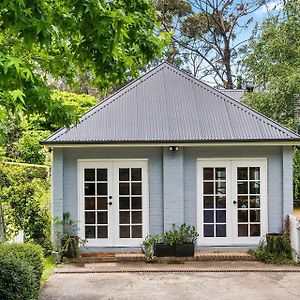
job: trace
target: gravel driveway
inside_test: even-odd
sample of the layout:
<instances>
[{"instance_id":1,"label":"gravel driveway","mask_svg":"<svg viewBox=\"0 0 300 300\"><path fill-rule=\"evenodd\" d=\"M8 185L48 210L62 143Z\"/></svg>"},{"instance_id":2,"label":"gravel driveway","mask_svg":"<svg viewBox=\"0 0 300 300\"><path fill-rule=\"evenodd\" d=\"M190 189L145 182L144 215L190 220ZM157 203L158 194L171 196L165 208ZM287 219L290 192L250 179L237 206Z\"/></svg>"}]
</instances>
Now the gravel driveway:
<instances>
[{"instance_id":1,"label":"gravel driveway","mask_svg":"<svg viewBox=\"0 0 300 300\"><path fill-rule=\"evenodd\" d=\"M292 267L286 269L290 272L285 272L282 267L271 266L253 262L233 262L229 263L223 262L212 262L205 264L163 265L130 265L123 266L102 264L91 266L66 266L56 271L65 273L54 273L46 283L39 300L74 299L82 299L86 300L93 299L167 299L240 299L244 300L249 299L253 300L262 299L300 299L300 268ZM115 271L127 271L124 273L112 273ZM143 272L148 270L152 272Z\"/></svg>"}]
</instances>

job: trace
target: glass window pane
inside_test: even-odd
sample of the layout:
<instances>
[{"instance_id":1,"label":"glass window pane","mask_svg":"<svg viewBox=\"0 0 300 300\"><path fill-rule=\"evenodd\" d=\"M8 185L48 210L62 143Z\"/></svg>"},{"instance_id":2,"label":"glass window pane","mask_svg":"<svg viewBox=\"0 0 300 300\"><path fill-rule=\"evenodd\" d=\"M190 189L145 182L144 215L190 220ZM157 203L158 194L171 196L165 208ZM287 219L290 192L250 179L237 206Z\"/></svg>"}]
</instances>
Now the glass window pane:
<instances>
[{"instance_id":1,"label":"glass window pane","mask_svg":"<svg viewBox=\"0 0 300 300\"><path fill-rule=\"evenodd\" d=\"M248 168L246 167L238 167L237 170L237 179L240 180L248 180Z\"/></svg>"},{"instance_id":2,"label":"glass window pane","mask_svg":"<svg viewBox=\"0 0 300 300\"><path fill-rule=\"evenodd\" d=\"M224 168L216 168L215 171L215 180L226 180L226 169Z\"/></svg>"},{"instance_id":3,"label":"glass window pane","mask_svg":"<svg viewBox=\"0 0 300 300\"><path fill-rule=\"evenodd\" d=\"M216 225L216 236L219 237L226 237L226 225L224 224L220 225Z\"/></svg>"},{"instance_id":4,"label":"glass window pane","mask_svg":"<svg viewBox=\"0 0 300 300\"><path fill-rule=\"evenodd\" d=\"M203 168L203 179L206 180L213 180L214 178L214 169L212 168Z\"/></svg>"},{"instance_id":5,"label":"glass window pane","mask_svg":"<svg viewBox=\"0 0 300 300\"><path fill-rule=\"evenodd\" d=\"M238 185L238 194L248 194L248 182L239 182L237 183Z\"/></svg>"},{"instance_id":6,"label":"glass window pane","mask_svg":"<svg viewBox=\"0 0 300 300\"><path fill-rule=\"evenodd\" d=\"M132 238L142 238L142 225L133 225L132 228Z\"/></svg>"},{"instance_id":7,"label":"glass window pane","mask_svg":"<svg viewBox=\"0 0 300 300\"><path fill-rule=\"evenodd\" d=\"M95 198L93 197L85 197L85 210L95 210Z\"/></svg>"},{"instance_id":8,"label":"glass window pane","mask_svg":"<svg viewBox=\"0 0 300 300\"><path fill-rule=\"evenodd\" d=\"M142 169L140 168L132 168L131 171L131 181L141 181L142 179Z\"/></svg>"},{"instance_id":9,"label":"glass window pane","mask_svg":"<svg viewBox=\"0 0 300 300\"><path fill-rule=\"evenodd\" d=\"M119 195L130 195L129 188L129 183L119 183Z\"/></svg>"},{"instance_id":10,"label":"glass window pane","mask_svg":"<svg viewBox=\"0 0 300 300\"><path fill-rule=\"evenodd\" d=\"M260 222L260 211L258 210L250 210L250 222Z\"/></svg>"},{"instance_id":11,"label":"glass window pane","mask_svg":"<svg viewBox=\"0 0 300 300\"><path fill-rule=\"evenodd\" d=\"M97 212L97 224L108 224L107 212Z\"/></svg>"},{"instance_id":12,"label":"glass window pane","mask_svg":"<svg viewBox=\"0 0 300 300\"><path fill-rule=\"evenodd\" d=\"M95 226L85 226L85 238L89 239L90 238L95 238Z\"/></svg>"},{"instance_id":13,"label":"glass window pane","mask_svg":"<svg viewBox=\"0 0 300 300\"><path fill-rule=\"evenodd\" d=\"M107 183L98 183L97 186L97 195L107 195Z\"/></svg>"},{"instance_id":14,"label":"glass window pane","mask_svg":"<svg viewBox=\"0 0 300 300\"><path fill-rule=\"evenodd\" d=\"M250 167L250 180L260 180L260 168L258 167Z\"/></svg>"},{"instance_id":15,"label":"glass window pane","mask_svg":"<svg viewBox=\"0 0 300 300\"><path fill-rule=\"evenodd\" d=\"M85 195L95 195L95 184L93 183L85 183Z\"/></svg>"},{"instance_id":16,"label":"glass window pane","mask_svg":"<svg viewBox=\"0 0 300 300\"><path fill-rule=\"evenodd\" d=\"M260 224L250 224L250 236L258 236L262 235L260 233Z\"/></svg>"},{"instance_id":17,"label":"glass window pane","mask_svg":"<svg viewBox=\"0 0 300 300\"><path fill-rule=\"evenodd\" d=\"M131 223L134 224L141 224L142 222L142 212L140 211L133 211L132 214Z\"/></svg>"},{"instance_id":18,"label":"glass window pane","mask_svg":"<svg viewBox=\"0 0 300 300\"><path fill-rule=\"evenodd\" d=\"M250 182L250 194L260 194L260 183L258 182Z\"/></svg>"},{"instance_id":19,"label":"glass window pane","mask_svg":"<svg viewBox=\"0 0 300 300\"><path fill-rule=\"evenodd\" d=\"M204 237L214 237L214 225L206 225L206 223L203 227L204 233Z\"/></svg>"},{"instance_id":20,"label":"glass window pane","mask_svg":"<svg viewBox=\"0 0 300 300\"><path fill-rule=\"evenodd\" d=\"M239 224L238 227L238 236L240 237L244 237L248 236L248 225L246 224Z\"/></svg>"},{"instance_id":21,"label":"glass window pane","mask_svg":"<svg viewBox=\"0 0 300 300\"><path fill-rule=\"evenodd\" d=\"M204 208L214 208L214 197L212 196L204 196L203 199L204 197L204 203L203 201L204 205Z\"/></svg>"},{"instance_id":22,"label":"glass window pane","mask_svg":"<svg viewBox=\"0 0 300 300\"><path fill-rule=\"evenodd\" d=\"M215 185L215 193L218 194L225 195L226 193L226 182L216 182Z\"/></svg>"},{"instance_id":23,"label":"glass window pane","mask_svg":"<svg viewBox=\"0 0 300 300\"><path fill-rule=\"evenodd\" d=\"M204 194L214 194L214 192L213 188L214 184L213 182L203 182Z\"/></svg>"},{"instance_id":24,"label":"glass window pane","mask_svg":"<svg viewBox=\"0 0 300 300\"><path fill-rule=\"evenodd\" d=\"M130 198L128 197L119 197L119 209L129 209L130 207Z\"/></svg>"},{"instance_id":25,"label":"glass window pane","mask_svg":"<svg viewBox=\"0 0 300 300\"><path fill-rule=\"evenodd\" d=\"M226 196L216 196L216 207L219 208L226 208Z\"/></svg>"},{"instance_id":26,"label":"glass window pane","mask_svg":"<svg viewBox=\"0 0 300 300\"><path fill-rule=\"evenodd\" d=\"M108 226L98 226L97 229L97 237L100 238L108 238Z\"/></svg>"},{"instance_id":27,"label":"glass window pane","mask_svg":"<svg viewBox=\"0 0 300 300\"><path fill-rule=\"evenodd\" d=\"M119 226L120 232L120 238L130 238L130 226Z\"/></svg>"},{"instance_id":28,"label":"glass window pane","mask_svg":"<svg viewBox=\"0 0 300 300\"><path fill-rule=\"evenodd\" d=\"M119 171L119 181L129 181L129 168L120 168Z\"/></svg>"},{"instance_id":29,"label":"glass window pane","mask_svg":"<svg viewBox=\"0 0 300 300\"><path fill-rule=\"evenodd\" d=\"M95 212L85 212L85 223L88 224L95 224Z\"/></svg>"},{"instance_id":30,"label":"glass window pane","mask_svg":"<svg viewBox=\"0 0 300 300\"><path fill-rule=\"evenodd\" d=\"M97 169L97 181L107 181L107 169Z\"/></svg>"},{"instance_id":31,"label":"glass window pane","mask_svg":"<svg viewBox=\"0 0 300 300\"><path fill-rule=\"evenodd\" d=\"M238 208L248 208L248 196L238 196Z\"/></svg>"},{"instance_id":32,"label":"glass window pane","mask_svg":"<svg viewBox=\"0 0 300 300\"><path fill-rule=\"evenodd\" d=\"M108 206L107 201L108 203L107 197L98 197L97 200L97 210L107 210L107 204Z\"/></svg>"},{"instance_id":33,"label":"glass window pane","mask_svg":"<svg viewBox=\"0 0 300 300\"><path fill-rule=\"evenodd\" d=\"M142 183L131 183L131 194L134 195L141 195L142 193Z\"/></svg>"},{"instance_id":34,"label":"glass window pane","mask_svg":"<svg viewBox=\"0 0 300 300\"><path fill-rule=\"evenodd\" d=\"M250 207L253 208L260 208L260 196L250 196Z\"/></svg>"},{"instance_id":35,"label":"glass window pane","mask_svg":"<svg viewBox=\"0 0 300 300\"><path fill-rule=\"evenodd\" d=\"M217 210L216 213L216 223L226 223L226 210Z\"/></svg>"},{"instance_id":36,"label":"glass window pane","mask_svg":"<svg viewBox=\"0 0 300 300\"><path fill-rule=\"evenodd\" d=\"M132 197L131 200L132 201L131 206L132 209L142 209L142 198L140 197Z\"/></svg>"},{"instance_id":37,"label":"glass window pane","mask_svg":"<svg viewBox=\"0 0 300 300\"><path fill-rule=\"evenodd\" d=\"M84 180L87 181L95 181L95 169L85 169L84 172Z\"/></svg>"},{"instance_id":38,"label":"glass window pane","mask_svg":"<svg viewBox=\"0 0 300 300\"><path fill-rule=\"evenodd\" d=\"M248 210L238 210L238 222L248 222Z\"/></svg>"},{"instance_id":39,"label":"glass window pane","mask_svg":"<svg viewBox=\"0 0 300 300\"><path fill-rule=\"evenodd\" d=\"M214 223L214 210L204 210L204 223Z\"/></svg>"},{"instance_id":40,"label":"glass window pane","mask_svg":"<svg viewBox=\"0 0 300 300\"><path fill-rule=\"evenodd\" d=\"M130 224L130 212L128 211L120 211L119 214L119 223L122 224Z\"/></svg>"}]
</instances>

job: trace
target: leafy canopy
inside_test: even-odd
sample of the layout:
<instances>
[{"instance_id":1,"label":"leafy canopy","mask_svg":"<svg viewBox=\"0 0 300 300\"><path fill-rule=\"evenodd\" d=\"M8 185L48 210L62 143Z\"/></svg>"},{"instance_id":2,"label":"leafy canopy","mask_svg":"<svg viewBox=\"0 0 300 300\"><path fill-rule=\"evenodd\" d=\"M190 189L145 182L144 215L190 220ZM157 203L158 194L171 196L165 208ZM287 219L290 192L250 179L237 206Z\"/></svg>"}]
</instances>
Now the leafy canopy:
<instances>
[{"instance_id":1,"label":"leafy canopy","mask_svg":"<svg viewBox=\"0 0 300 300\"><path fill-rule=\"evenodd\" d=\"M129 75L134 76L138 75L138 70L150 60L159 54L165 41L165 36L159 33L156 20L156 14L149 0L115 0L111 1L99 0L2 0L0 6L0 121L7 110L20 118L24 114L38 113L45 116L54 123L60 125L64 124L69 125L76 120L76 115L69 110L64 108L60 101L50 101L50 91L46 85L47 75L65 80L69 84L76 82L76 78L83 74L89 77L94 84L102 90L108 88L116 83L122 83Z\"/></svg>"},{"instance_id":2,"label":"leafy canopy","mask_svg":"<svg viewBox=\"0 0 300 300\"><path fill-rule=\"evenodd\" d=\"M253 107L282 124L295 129L296 123L294 119L294 110L298 96L300 93L300 0L294 0L288 2L284 9L283 14L267 19L260 28L257 28L248 46L246 54L247 57L243 63L248 75L248 79L253 80L257 91L248 95L247 102Z\"/></svg>"}]
</instances>

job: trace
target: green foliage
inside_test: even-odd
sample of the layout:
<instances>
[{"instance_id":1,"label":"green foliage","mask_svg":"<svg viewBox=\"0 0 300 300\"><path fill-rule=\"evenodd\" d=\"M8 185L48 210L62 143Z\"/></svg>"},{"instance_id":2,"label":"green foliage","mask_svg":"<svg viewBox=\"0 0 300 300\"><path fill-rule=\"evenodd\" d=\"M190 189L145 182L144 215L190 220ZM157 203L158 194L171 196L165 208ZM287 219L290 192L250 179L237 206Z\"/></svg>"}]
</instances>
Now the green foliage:
<instances>
[{"instance_id":1,"label":"green foliage","mask_svg":"<svg viewBox=\"0 0 300 300\"><path fill-rule=\"evenodd\" d=\"M155 257L154 256L154 247L155 243L157 243L161 241L162 237L160 235L156 235L152 236L150 235L145 238L141 245L144 253L145 254L146 262L150 262L154 261Z\"/></svg>"},{"instance_id":2,"label":"green foliage","mask_svg":"<svg viewBox=\"0 0 300 300\"><path fill-rule=\"evenodd\" d=\"M171 246L176 244L193 243L194 243L199 235L196 230L194 226L191 226L184 223L180 226L175 226L177 225L173 224L173 230L168 231L163 234L163 239L165 243Z\"/></svg>"},{"instance_id":3,"label":"green foliage","mask_svg":"<svg viewBox=\"0 0 300 300\"><path fill-rule=\"evenodd\" d=\"M25 261L30 265L31 265L33 269L33 273L36 280L39 284L43 271L43 265L44 261L43 248L39 245L28 243L24 243L26 244L4 244L0 246L0 253L8 253L16 259L23 260L21 261Z\"/></svg>"},{"instance_id":4,"label":"green foliage","mask_svg":"<svg viewBox=\"0 0 300 300\"><path fill-rule=\"evenodd\" d=\"M51 244L50 240L51 224L49 197L49 189L50 183L47 177L48 169L43 167L38 168L34 167L3 163L0 167L1 188L0 201L2 205L4 214L4 226L6 239L12 239L20 230L24 230L25 241L32 241L41 245L46 249L51 249Z\"/></svg>"},{"instance_id":5,"label":"green foliage","mask_svg":"<svg viewBox=\"0 0 300 300\"><path fill-rule=\"evenodd\" d=\"M284 125L295 129L294 122L295 95L300 94L300 87L299 83L300 79L300 43L299 39L300 33L300 0L294 0L288 2L284 9L284 13L282 17L278 16L267 19L260 28L256 28L249 43L245 54L246 58L243 62L247 75L250 80L255 80L255 86L262 92L248 94L247 103L261 112Z\"/></svg>"},{"instance_id":6,"label":"green foliage","mask_svg":"<svg viewBox=\"0 0 300 300\"><path fill-rule=\"evenodd\" d=\"M173 229L166 232L160 235L159 234L151 236L151 235L147 236L145 240L141 243L147 262L151 262L155 259L154 254L154 247L155 243L160 243L162 242L171 246L176 244L195 243L197 238L199 235L197 232L195 227L188 225L184 223L180 226L173 225Z\"/></svg>"},{"instance_id":7,"label":"green foliage","mask_svg":"<svg viewBox=\"0 0 300 300\"><path fill-rule=\"evenodd\" d=\"M285 235L279 235L277 236L267 236L266 241L262 241L257 249L254 249L249 252L257 258L262 261L267 263L282 264L289 264L293 263L292 256L292 250L289 238Z\"/></svg>"},{"instance_id":8,"label":"green foliage","mask_svg":"<svg viewBox=\"0 0 300 300\"><path fill-rule=\"evenodd\" d=\"M49 277L53 271L58 261L54 255L50 255L44 258L43 267L43 273L41 279L41 286L43 286L43 285Z\"/></svg>"},{"instance_id":9,"label":"green foliage","mask_svg":"<svg viewBox=\"0 0 300 300\"><path fill-rule=\"evenodd\" d=\"M9 245L0 245L0 299L10 300L17 299L21 300L26 299L38 299L38 296L40 287L40 283L43 267L43 252L42 248L36 245L28 244L13 244Z\"/></svg>"},{"instance_id":10,"label":"green foliage","mask_svg":"<svg viewBox=\"0 0 300 300\"><path fill-rule=\"evenodd\" d=\"M44 164L46 161L47 153L44 148L40 143L41 141L50 135L50 131L41 131L29 130L24 132L23 132L21 137L18 141L18 147L19 157L22 161L33 164Z\"/></svg>"},{"instance_id":11,"label":"green foliage","mask_svg":"<svg viewBox=\"0 0 300 300\"><path fill-rule=\"evenodd\" d=\"M35 113L42 115L58 126L67 125L76 122L76 116L59 101L51 101L51 93L46 83L49 74L56 79L60 79L69 84L76 83L76 78L82 75L87 77L102 90L125 81L128 75L137 76L140 69L150 60L160 54L165 38L159 31L156 19L156 13L150 0L128 0L116 1L94 0L33 0L29 1L17 0L5 0L0 2L0 16L1 22L0 45L0 111L4 109L19 118L23 115L29 115Z\"/></svg>"},{"instance_id":12,"label":"green foliage","mask_svg":"<svg viewBox=\"0 0 300 300\"><path fill-rule=\"evenodd\" d=\"M256 28L245 52L245 58L243 62L243 73L248 75L246 79L254 81L256 88L254 93L248 93L245 102L252 107L269 117L293 130L298 129L300 120L299 115L300 75L300 0L291 0L285 5L283 14L275 17L271 17L265 21L261 27ZM300 170L299 150L294 150L294 193L297 200L300 196ZM294 113L298 110L298 116Z\"/></svg>"},{"instance_id":13,"label":"green foliage","mask_svg":"<svg viewBox=\"0 0 300 300\"><path fill-rule=\"evenodd\" d=\"M13 256L2 253L0 253L0 266L1 264L0 273L0 299L10 300L19 299L17 300L30 299L38 299L38 292L37 285L35 279L32 275L32 268L24 261L16 259Z\"/></svg>"},{"instance_id":14,"label":"green foliage","mask_svg":"<svg viewBox=\"0 0 300 300\"><path fill-rule=\"evenodd\" d=\"M60 245L58 245L61 256L63 256L71 258L76 258L80 255L80 251L79 246L83 245L87 242L86 241L78 237L77 232L78 228L77 225L77 221L73 220L71 217L69 212L64 212L63 214L63 218L64 219L60 220L56 218L54 221L54 223L57 229L56 233L59 244Z\"/></svg>"}]
</instances>

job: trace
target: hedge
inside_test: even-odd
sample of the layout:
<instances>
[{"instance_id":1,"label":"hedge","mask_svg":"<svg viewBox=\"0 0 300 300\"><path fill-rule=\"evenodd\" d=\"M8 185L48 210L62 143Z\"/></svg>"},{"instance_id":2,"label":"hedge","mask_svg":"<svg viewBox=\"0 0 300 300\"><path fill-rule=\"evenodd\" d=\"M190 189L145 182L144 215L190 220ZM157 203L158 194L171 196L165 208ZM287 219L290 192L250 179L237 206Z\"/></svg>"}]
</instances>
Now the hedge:
<instances>
[{"instance_id":1,"label":"hedge","mask_svg":"<svg viewBox=\"0 0 300 300\"><path fill-rule=\"evenodd\" d=\"M15 299L37 299L39 293L41 276L43 271L43 250L40 246L32 244L6 244L0 246L0 299L6 300Z\"/></svg>"}]
</instances>

